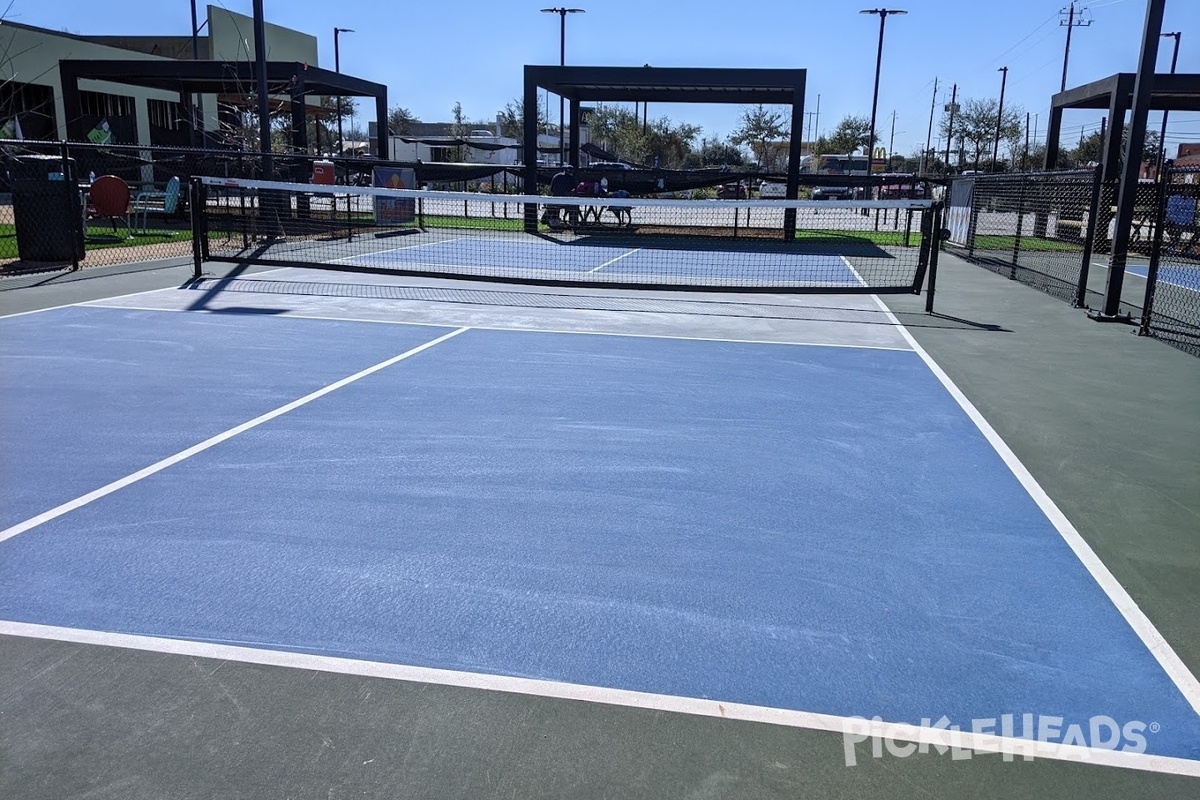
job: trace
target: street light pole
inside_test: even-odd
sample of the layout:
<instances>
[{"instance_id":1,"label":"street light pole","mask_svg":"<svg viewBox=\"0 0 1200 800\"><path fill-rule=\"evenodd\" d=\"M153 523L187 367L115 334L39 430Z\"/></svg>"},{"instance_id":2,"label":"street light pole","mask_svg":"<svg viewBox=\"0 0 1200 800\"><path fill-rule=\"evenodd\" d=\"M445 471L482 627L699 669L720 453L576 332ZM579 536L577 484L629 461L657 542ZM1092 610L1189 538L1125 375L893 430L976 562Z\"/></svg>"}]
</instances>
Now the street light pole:
<instances>
[{"instance_id":1,"label":"street light pole","mask_svg":"<svg viewBox=\"0 0 1200 800\"><path fill-rule=\"evenodd\" d=\"M878 15L880 19L880 25L871 116L869 140L867 145L868 163L868 173L871 173L872 153L875 141L877 109L885 26L886 18L890 15L904 15L908 13L904 10L880 8L859 11L863 14Z\"/></svg>"},{"instance_id":2,"label":"street light pole","mask_svg":"<svg viewBox=\"0 0 1200 800\"><path fill-rule=\"evenodd\" d=\"M1166 143L1165 141L1167 129L1168 111L1164 109L1162 116L1159 146L1160 147L1159 168L1159 172L1161 172L1166 160ZM1174 48L1171 63L1170 74L1175 74L1176 70L1181 36L1181 32L1176 31L1159 35L1163 38L1174 38Z\"/></svg>"},{"instance_id":3,"label":"street light pole","mask_svg":"<svg viewBox=\"0 0 1200 800\"><path fill-rule=\"evenodd\" d=\"M343 123L342 108L342 96L336 96L336 104L338 139L338 147L339 155L344 155ZM340 73L340 48L339 37L341 32L356 32L352 29L334 27L335 54L335 72ZM386 126L386 120L379 123Z\"/></svg>"},{"instance_id":4,"label":"street light pole","mask_svg":"<svg viewBox=\"0 0 1200 800\"><path fill-rule=\"evenodd\" d=\"M565 66L565 22L567 14L585 13L584 9L576 8L554 7L541 9L541 13L554 13L560 15L560 66ZM559 122L560 144L560 164L565 163L566 159L564 122L565 122L564 98L560 93L560 115Z\"/></svg>"},{"instance_id":5,"label":"street light pole","mask_svg":"<svg viewBox=\"0 0 1200 800\"><path fill-rule=\"evenodd\" d=\"M996 70L1002 72L1002 84L1000 93L998 114L992 161L992 172L996 172L999 145L1003 116L1004 99L1008 67L1004 66Z\"/></svg>"}]
</instances>

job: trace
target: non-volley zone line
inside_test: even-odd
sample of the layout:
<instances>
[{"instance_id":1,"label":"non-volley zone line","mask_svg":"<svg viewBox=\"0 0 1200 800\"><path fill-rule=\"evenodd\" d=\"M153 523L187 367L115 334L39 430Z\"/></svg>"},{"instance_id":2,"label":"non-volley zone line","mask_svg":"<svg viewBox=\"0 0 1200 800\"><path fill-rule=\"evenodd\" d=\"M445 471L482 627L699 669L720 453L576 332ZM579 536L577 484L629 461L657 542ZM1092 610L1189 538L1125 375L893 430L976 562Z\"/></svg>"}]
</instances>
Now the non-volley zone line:
<instances>
[{"instance_id":1,"label":"non-volley zone line","mask_svg":"<svg viewBox=\"0 0 1200 800\"><path fill-rule=\"evenodd\" d=\"M840 734L847 764L869 757L875 741L887 743L890 752L897 748L906 754L915 751L946 754L952 748L959 753L998 754L1005 760L1052 760L1200 778L1200 761L1175 757L947 728L940 721L921 725L775 708L692 697L661 694L520 677L422 667L209 642L109 632L0 620L0 635L99 646L240 663L504 693L765 724ZM864 750L855 749L865 742L873 743Z\"/></svg>"},{"instance_id":2,"label":"non-volley zone line","mask_svg":"<svg viewBox=\"0 0 1200 800\"><path fill-rule=\"evenodd\" d=\"M275 409L236 426L126 476L1 531L0 538L2 542L75 510L140 481L226 441L375 373L427 350L470 329L461 327L332 383Z\"/></svg>"}]
</instances>

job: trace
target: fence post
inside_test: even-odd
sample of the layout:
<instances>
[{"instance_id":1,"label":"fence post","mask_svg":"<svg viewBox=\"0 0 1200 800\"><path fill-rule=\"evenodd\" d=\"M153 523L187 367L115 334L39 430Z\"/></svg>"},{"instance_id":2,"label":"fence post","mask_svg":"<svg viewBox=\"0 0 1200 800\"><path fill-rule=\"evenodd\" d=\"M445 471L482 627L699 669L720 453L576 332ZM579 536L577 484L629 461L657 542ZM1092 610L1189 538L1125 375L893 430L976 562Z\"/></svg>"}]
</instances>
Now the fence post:
<instances>
[{"instance_id":1,"label":"fence post","mask_svg":"<svg viewBox=\"0 0 1200 800\"><path fill-rule=\"evenodd\" d=\"M1139 336L1151 335L1150 327L1156 290L1164 231L1166 225L1167 199L1167 188L1170 182L1171 170L1167 169L1163 172L1157 187L1158 192L1154 222L1154 230L1148 267L1142 313L1137 332Z\"/></svg>"},{"instance_id":2,"label":"fence post","mask_svg":"<svg viewBox=\"0 0 1200 800\"><path fill-rule=\"evenodd\" d=\"M1028 174L1021 174L1019 178L1020 182L1020 187L1018 195L1016 227L1014 237L1012 260L1013 272L1012 278L1016 277L1016 269L1019 263L1020 249L1022 238L1026 197L1026 191L1030 178Z\"/></svg>"},{"instance_id":3,"label":"fence post","mask_svg":"<svg viewBox=\"0 0 1200 800\"><path fill-rule=\"evenodd\" d=\"M1102 191L1102 175L1103 165L1098 165L1094 171L1091 195L1089 201L1088 225L1084 235L1082 261L1073 306L1077 308L1085 307L1090 264L1094 249L1094 241L1099 222Z\"/></svg>"}]
</instances>

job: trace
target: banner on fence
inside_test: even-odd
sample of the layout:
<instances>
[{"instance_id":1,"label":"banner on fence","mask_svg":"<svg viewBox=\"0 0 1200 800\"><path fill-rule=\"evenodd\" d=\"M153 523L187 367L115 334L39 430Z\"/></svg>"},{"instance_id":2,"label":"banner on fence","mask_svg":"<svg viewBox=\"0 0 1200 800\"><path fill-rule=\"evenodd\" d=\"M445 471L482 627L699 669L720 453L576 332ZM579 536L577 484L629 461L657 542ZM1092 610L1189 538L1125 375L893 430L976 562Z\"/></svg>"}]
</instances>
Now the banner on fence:
<instances>
[{"instance_id":1,"label":"banner on fence","mask_svg":"<svg viewBox=\"0 0 1200 800\"><path fill-rule=\"evenodd\" d=\"M952 181L950 188L947 212L947 226L950 232L949 243L963 247L969 247L970 226L974 189L974 179Z\"/></svg>"}]
</instances>

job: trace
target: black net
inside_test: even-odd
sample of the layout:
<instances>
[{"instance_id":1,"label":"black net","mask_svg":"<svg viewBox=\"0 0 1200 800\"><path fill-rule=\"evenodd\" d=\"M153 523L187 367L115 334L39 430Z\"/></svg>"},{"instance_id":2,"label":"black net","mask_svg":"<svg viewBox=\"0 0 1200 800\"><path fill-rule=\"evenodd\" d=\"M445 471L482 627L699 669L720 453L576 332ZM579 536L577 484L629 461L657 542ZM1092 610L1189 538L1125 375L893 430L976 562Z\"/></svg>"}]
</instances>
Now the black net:
<instances>
[{"instance_id":1,"label":"black net","mask_svg":"<svg viewBox=\"0 0 1200 800\"><path fill-rule=\"evenodd\" d=\"M631 287L851 292L915 292L920 288L928 255L927 244L933 204L926 200L850 201L676 200L623 197L619 193L550 197L419 191L229 180L205 179L197 187L203 192L200 247L202 259L386 273L429 275L554 284Z\"/></svg>"}]
</instances>

